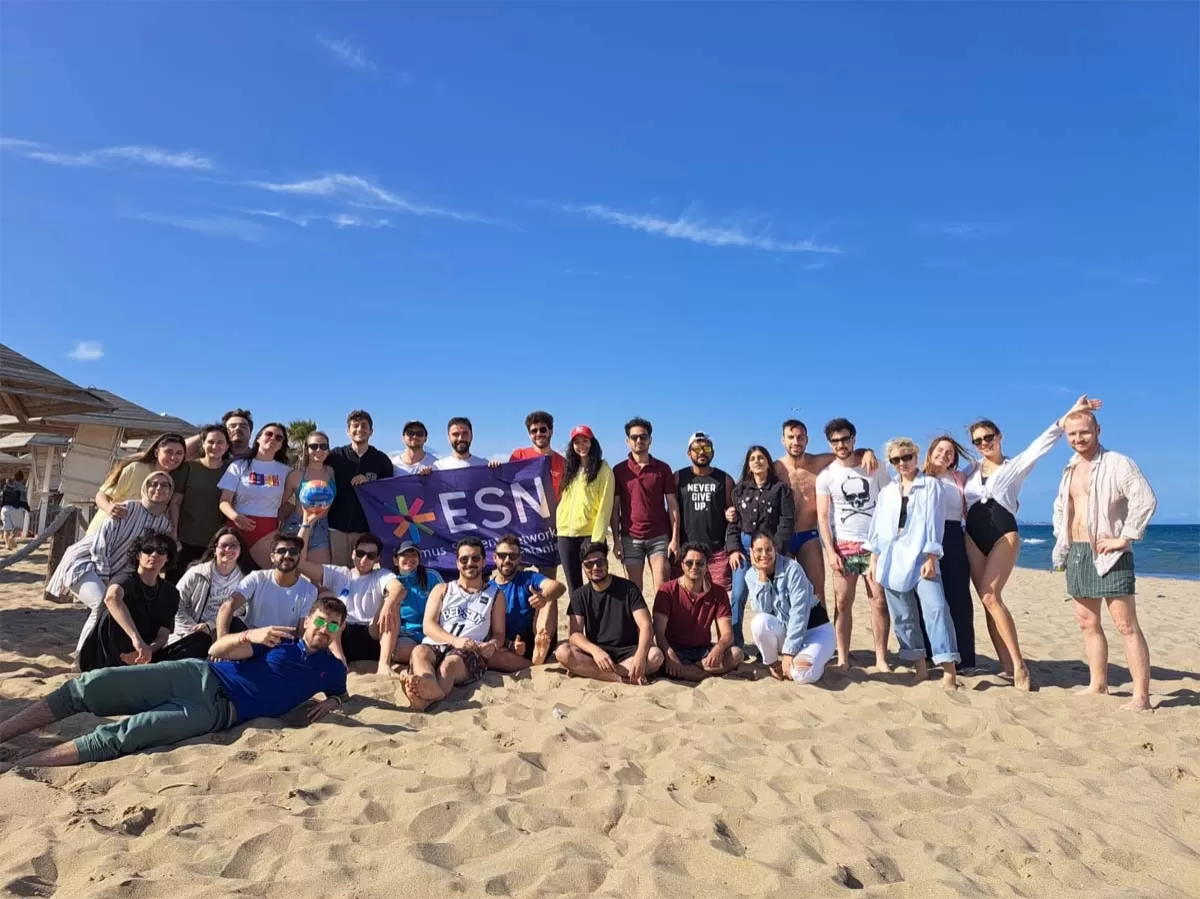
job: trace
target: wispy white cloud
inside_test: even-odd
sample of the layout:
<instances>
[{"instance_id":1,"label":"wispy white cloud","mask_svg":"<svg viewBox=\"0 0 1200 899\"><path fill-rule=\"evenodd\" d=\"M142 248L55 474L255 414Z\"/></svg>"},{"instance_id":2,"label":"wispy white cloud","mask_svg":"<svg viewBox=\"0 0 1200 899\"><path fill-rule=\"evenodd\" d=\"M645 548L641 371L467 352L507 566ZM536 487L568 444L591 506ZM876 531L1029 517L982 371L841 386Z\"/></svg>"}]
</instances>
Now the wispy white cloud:
<instances>
[{"instance_id":1,"label":"wispy white cloud","mask_svg":"<svg viewBox=\"0 0 1200 899\"><path fill-rule=\"evenodd\" d=\"M375 72L378 68L376 64L368 58L363 49L346 38L336 40L322 36L317 39L336 61L360 72Z\"/></svg>"},{"instance_id":2,"label":"wispy white cloud","mask_svg":"<svg viewBox=\"0 0 1200 899\"><path fill-rule=\"evenodd\" d=\"M62 166L92 167L115 161L122 161L157 167L208 172L216 167L213 161L192 151L170 151L155 147L130 145L110 147L76 153L61 152L38 142L12 138L0 138L0 149L18 154L24 157Z\"/></svg>"},{"instance_id":3,"label":"wispy white cloud","mask_svg":"<svg viewBox=\"0 0 1200 899\"><path fill-rule=\"evenodd\" d=\"M346 203L360 208L393 210L411 215L440 217L460 221L492 224L488 220L474 214L413 202L359 176L335 173L312 179L287 183L256 181L247 183L251 186L276 193L319 198Z\"/></svg>"},{"instance_id":4,"label":"wispy white cloud","mask_svg":"<svg viewBox=\"0 0 1200 899\"><path fill-rule=\"evenodd\" d=\"M390 227L390 222L385 218L367 218L346 213L339 213L328 217L330 222L339 228L358 227L375 228Z\"/></svg>"},{"instance_id":5,"label":"wispy white cloud","mask_svg":"<svg viewBox=\"0 0 1200 899\"><path fill-rule=\"evenodd\" d=\"M253 209L238 209L239 214L271 218L287 222L304 228L314 220L321 217L311 214L294 214L279 210Z\"/></svg>"},{"instance_id":6,"label":"wispy white cloud","mask_svg":"<svg viewBox=\"0 0 1200 899\"><path fill-rule=\"evenodd\" d=\"M750 248L775 252L840 254L845 251L836 246L819 244L811 240L780 240L763 233L757 233L735 226L713 226L684 215L674 219L666 219L649 214L627 213L598 203L579 206L563 206L565 211L579 213L618 226L651 234L689 241L709 246Z\"/></svg>"},{"instance_id":7,"label":"wispy white cloud","mask_svg":"<svg viewBox=\"0 0 1200 899\"><path fill-rule=\"evenodd\" d=\"M104 356L104 351L102 343L95 341L79 341L73 350L68 354L70 358L79 361L95 361L100 359Z\"/></svg>"},{"instance_id":8,"label":"wispy white cloud","mask_svg":"<svg viewBox=\"0 0 1200 899\"><path fill-rule=\"evenodd\" d=\"M141 221L169 226L211 236L231 237L247 242L259 242L267 236L268 231L259 223L229 216L179 216L140 212L133 212L128 216Z\"/></svg>"},{"instance_id":9,"label":"wispy white cloud","mask_svg":"<svg viewBox=\"0 0 1200 899\"><path fill-rule=\"evenodd\" d=\"M1004 232L1006 228L1001 224L990 222L948 221L944 222L924 222L919 225L920 229L927 232L955 238L966 239L990 236Z\"/></svg>"}]
</instances>

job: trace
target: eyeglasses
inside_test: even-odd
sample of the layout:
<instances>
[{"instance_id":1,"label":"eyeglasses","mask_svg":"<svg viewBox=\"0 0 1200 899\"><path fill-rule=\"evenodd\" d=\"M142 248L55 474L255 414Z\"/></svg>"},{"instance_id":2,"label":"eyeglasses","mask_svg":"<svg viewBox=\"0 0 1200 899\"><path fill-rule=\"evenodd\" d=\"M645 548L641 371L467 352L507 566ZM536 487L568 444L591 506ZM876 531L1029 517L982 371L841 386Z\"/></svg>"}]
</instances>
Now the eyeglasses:
<instances>
[{"instance_id":1,"label":"eyeglasses","mask_svg":"<svg viewBox=\"0 0 1200 899\"><path fill-rule=\"evenodd\" d=\"M889 458L889 462L894 466L903 463L907 463L913 461L916 455L910 453L899 455L899 456Z\"/></svg>"},{"instance_id":2,"label":"eyeglasses","mask_svg":"<svg viewBox=\"0 0 1200 899\"><path fill-rule=\"evenodd\" d=\"M306 445L309 451L329 451L329 443L311 443Z\"/></svg>"},{"instance_id":3,"label":"eyeglasses","mask_svg":"<svg viewBox=\"0 0 1200 899\"><path fill-rule=\"evenodd\" d=\"M695 443L688 448L693 452L712 451L712 445L708 443Z\"/></svg>"},{"instance_id":4,"label":"eyeglasses","mask_svg":"<svg viewBox=\"0 0 1200 899\"><path fill-rule=\"evenodd\" d=\"M582 567L587 570L590 570L607 566L607 559L594 559L592 560L586 560L582 562Z\"/></svg>"},{"instance_id":5,"label":"eyeglasses","mask_svg":"<svg viewBox=\"0 0 1200 899\"><path fill-rule=\"evenodd\" d=\"M172 489L173 485L171 481L162 479L160 478L150 482L146 486L146 490L165 489Z\"/></svg>"},{"instance_id":6,"label":"eyeglasses","mask_svg":"<svg viewBox=\"0 0 1200 899\"><path fill-rule=\"evenodd\" d=\"M332 635L337 634L341 628L341 624L335 621L328 620L322 616L316 616L313 620L313 626L319 630L323 629Z\"/></svg>"},{"instance_id":7,"label":"eyeglasses","mask_svg":"<svg viewBox=\"0 0 1200 899\"><path fill-rule=\"evenodd\" d=\"M427 433L423 431L413 431L411 432L406 432L403 436L407 438L418 438L423 439L427 438Z\"/></svg>"},{"instance_id":8,"label":"eyeglasses","mask_svg":"<svg viewBox=\"0 0 1200 899\"><path fill-rule=\"evenodd\" d=\"M457 561L461 564L479 563L482 562L482 556L477 554L470 554L457 557Z\"/></svg>"},{"instance_id":9,"label":"eyeglasses","mask_svg":"<svg viewBox=\"0 0 1200 899\"><path fill-rule=\"evenodd\" d=\"M645 433L629 434L629 440L635 442L649 441L650 435Z\"/></svg>"},{"instance_id":10,"label":"eyeglasses","mask_svg":"<svg viewBox=\"0 0 1200 899\"><path fill-rule=\"evenodd\" d=\"M262 436L269 441L282 443L286 439L284 435L277 432L265 432Z\"/></svg>"},{"instance_id":11,"label":"eyeglasses","mask_svg":"<svg viewBox=\"0 0 1200 899\"><path fill-rule=\"evenodd\" d=\"M231 551L240 548L240 543L233 541L221 541L216 546L216 551Z\"/></svg>"},{"instance_id":12,"label":"eyeglasses","mask_svg":"<svg viewBox=\"0 0 1200 899\"><path fill-rule=\"evenodd\" d=\"M682 562L682 566L689 569L694 568L701 568L705 567L707 563L706 560L701 559L699 560L685 560Z\"/></svg>"},{"instance_id":13,"label":"eyeglasses","mask_svg":"<svg viewBox=\"0 0 1200 899\"><path fill-rule=\"evenodd\" d=\"M352 552L356 558L366 558L373 561L379 559L379 553L375 551L368 551L357 549Z\"/></svg>"},{"instance_id":14,"label":"eyeglasses","mask_svg":"<svg viewBox=\"0 0 1200 899\"><path fill-rule=\"evenodd\" d=\"M152 547L147 547L142 550L142 554L149 556L169 556L169 549L164 546L154 546Z\"/></svg>"},{"instance_id":15,"label":"eyeglasses","mask_svg":"<svg viewBox=\"0 0 1200 899\"><path fill-rule=\"evenodd\" d=\"M294 547L287 546L289 547L281 547L273 549L273 554L275 555L287 557L298 557L300 554L300 550Z\"/></svg>"},{"instance_id":16,"label":"eyeglasses","mask_svg":"<svg viewBox=\"0 0 1200 899\"><path fill-rule=\"evenodd\" d=\"M521 554L519 551L515 552L503 552L497 551L493 554L497 560L505 561L510 560L515 560L519 559Z\"/></svg>"},{"instance_id":17,"label":"eyeglasses","mask_svg":"<svg viewBox=\"0 0 1200 899\"><path fill-rule=\"evenodd\" d=\"M997 435L998 434L994 433L985 434L972 440L973 445L979 447L985 444L989 444L993 442Z\"/></svg>"},{"instance_id":18,"label":"eyeglasses","mask_svg":"<svg viewBox=\"0 0 1200 899\"><path fill-rule=\"evenodd\" d=\"M832 445L839 445L852 442L855 438L850 436L846 436L844 437L833 437L829 438L829 443Z\"/></svg>"},{"instance_id":19,"label":"eyeglasses","mask_svg":"<svg viewBox=\"0 0 1200 899\"><path fill-rule=\"evenodd\" d=\"M529 432L531 435L544 434L550 434L550 428L543 426L530 427Z\"/></svg>"}]
</instances>

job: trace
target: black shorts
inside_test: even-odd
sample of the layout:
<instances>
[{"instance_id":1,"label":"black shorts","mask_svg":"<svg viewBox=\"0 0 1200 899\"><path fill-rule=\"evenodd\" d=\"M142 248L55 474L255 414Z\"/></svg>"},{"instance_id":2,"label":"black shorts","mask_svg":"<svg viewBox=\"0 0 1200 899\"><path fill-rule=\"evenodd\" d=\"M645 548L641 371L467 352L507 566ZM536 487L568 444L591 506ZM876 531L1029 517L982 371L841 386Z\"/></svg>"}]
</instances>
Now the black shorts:
<instances>
[{"instance_id":1,"label":"black shorts","mask_svg":"<svg viewBox=\"0 0 1200 899\"><path fill-rule=\"evenodd\" d=\"M524 652L520 654L527 660L531 660L534 649L534 643L536 635L535 630L531 627L530 629L521 631L511 637L506 639L506 648L515 653L514 643L518 635L524 642ZM548 658L552 657L559 643L557 634L551 634L551 641L548 653Z\"/></svg>"},{"instance_id":2,"label":"black shorts","mask_svg":"<svg viewBox=\"0 0 1200 899\"><path fill-rule=\"evenodd\" d=\"M369 625L357 623L348 623L342 633L341 644L347 663L365 661L378 661L380 654L380 645L379 640L371 635Z\"/></svg>"},{"instance_id":3,"label":"black shorts","mask_svg":"<svg viewBox=\"0 0 1200 899\"><path fill-rule=\"evenodd\" d=\"M430 646L435 656L435 667L439 668L444 660L451 655L456 655L462 658L467 671L467 678L459 683L459 685L469 684L480 679L487 669L486 660L477 652L458 649L448 644L423 644Z\"/></svg>"},{"instance_id":4,"label":"black shorts","mask_svg":"<svg viewBox=\"0 0 1200 899\"><path fill-rule=\"evenodd\" d=\"M606 652L615 663L622 663L630 658L636 653L638 648L636 645L615 647L596 644L600 648Z\"/></svg>"},{"instance_id":5,"label":"black shorts","mask_svg":"<svg viewBox=\"0 0 1200 899\"><path fill-rule=\"evenodd\" d=\"M704 646L690 647L671 645L671 647L682 663L690 665L699 665L712 649L714 644L710 644Z\"/></svg>"}]
</instances>

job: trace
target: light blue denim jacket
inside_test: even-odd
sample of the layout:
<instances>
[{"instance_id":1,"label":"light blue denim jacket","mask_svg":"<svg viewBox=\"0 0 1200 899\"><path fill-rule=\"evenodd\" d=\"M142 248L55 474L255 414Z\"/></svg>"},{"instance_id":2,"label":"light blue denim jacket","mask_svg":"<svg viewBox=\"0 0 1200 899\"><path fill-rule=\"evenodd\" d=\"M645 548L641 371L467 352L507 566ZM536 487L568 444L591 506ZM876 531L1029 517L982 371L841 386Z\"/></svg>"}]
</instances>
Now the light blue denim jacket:
<instances>
[{"instance_id":1,"label":"light blue denim jacket","mask_svg":"<svg viewBox=\"0 0 1200 899\"><path fill-rule=\"evenodd\" d=\"M758 569L750 568L745 579L750 607L756 612L770 614L781 620L785 626L785 638L780 654L794 656L799 652L807 632L810 614L817 601L813 588L799 563L781 555L776 560L774 575L769 581L761 581Z\"/></svg>"},{"instance_id":2,"label":"light blue denim jacket","mask_svg":"<svg viewBox=\"0 0 1200 899\"><path fill-rule=\"evenodd\" d=\"M941 541L944 525L944 515L940 495L945 488L937 479L918 473L909 493L906 523L903 532L897 533L902 494L900 480L893 481L880 492L871 523L870 534L863 548L879 556L876 563L876 579L884 587L895 592L904 592L914 589L920 581L920 570L927 554L932 554L940 559L943 554Z\"/></svg>"}]
</instances>

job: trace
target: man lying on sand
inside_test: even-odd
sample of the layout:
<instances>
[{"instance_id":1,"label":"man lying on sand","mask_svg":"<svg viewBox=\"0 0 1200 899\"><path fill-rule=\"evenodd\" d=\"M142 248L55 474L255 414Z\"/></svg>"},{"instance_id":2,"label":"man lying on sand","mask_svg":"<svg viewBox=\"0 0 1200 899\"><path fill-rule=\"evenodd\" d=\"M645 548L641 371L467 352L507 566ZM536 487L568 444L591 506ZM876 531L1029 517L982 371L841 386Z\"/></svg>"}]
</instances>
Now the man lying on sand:
<instances>
[{"instance_id":1,"label":"man lying on sand","mask_svg":"<svg viewBox=\"0 0 1200 899\"><path fill-rule=\"evenodd\" d=\"M446 697L455 686L468 684L482 677L489 661L505 643L506 606L503 600L495 601L501 590L496 583L483 581L484 548L482 541L474 537L465 537L456 544L458 580L434 586L428 597L423 625L424 641L413 649L408 670L401 678L404 691L414 711L422 711Z\"/></svg>"},{"instance_id":2,"label":"man lying on sand","mask_svg":"<svg viewBox=\"0 0 1200 899\"><path fill-rule=\"evenodd\" d=\"M168 745L200 735L227 729L254 717L279 717L320 692L326 698L308 711L308 722L317 721L346 700L346 667L328 651L333 635L345 624L346 606L336 597L322 596L313 603L298 642L291 627L265 627L220 637L209 650L210 660L187 660L101 669L84 674L56 689L49 696L0 723L0 743L84 711L99 716L130 715L122 721L106 724L78 738L19 760L23 767L51 767L109 760L148 748ZM0 762L0 772L13 766Z\"/></svg>"}]
</instances>

